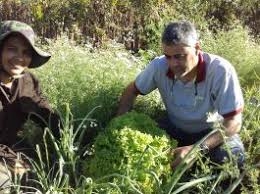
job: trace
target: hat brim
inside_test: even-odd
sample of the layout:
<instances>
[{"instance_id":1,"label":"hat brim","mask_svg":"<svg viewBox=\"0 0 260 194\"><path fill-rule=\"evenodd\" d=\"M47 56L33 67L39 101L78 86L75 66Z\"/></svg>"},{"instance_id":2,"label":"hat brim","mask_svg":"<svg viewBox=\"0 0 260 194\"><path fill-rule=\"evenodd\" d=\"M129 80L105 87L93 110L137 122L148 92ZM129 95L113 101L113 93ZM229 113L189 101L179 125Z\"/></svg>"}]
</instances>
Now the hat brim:
<instances>
[{"instance_id":1,"label":"hat brim","mask_svg":"<svg viewBox=\"0 0 260 194\"><path fill-rule=\"evenodd\" d=\"M51 57L51 55L49 53L45 52L34 46L32 46L34 52L33 52L31 64L30 63L29 68L36 68L46 63Z\"/></svg>"},{"instance_id":2,"label":"hat brim","mask_svg":"<svg viewBox=\"0 0 260 194\"><path fill-rule=\"evenodd\" d=\"M39 67L47 62L51 57L51 55L49 53L45 52L33 45L33 43L22 33L18 31L13 31L4 34L0 36L0 45L4 39L9 35L13 33L17 33L20 34L28 41L32 48L33 49L32 60L29 66L27 67L31 68L35 68Z\"/></svg>"}]
</instances>

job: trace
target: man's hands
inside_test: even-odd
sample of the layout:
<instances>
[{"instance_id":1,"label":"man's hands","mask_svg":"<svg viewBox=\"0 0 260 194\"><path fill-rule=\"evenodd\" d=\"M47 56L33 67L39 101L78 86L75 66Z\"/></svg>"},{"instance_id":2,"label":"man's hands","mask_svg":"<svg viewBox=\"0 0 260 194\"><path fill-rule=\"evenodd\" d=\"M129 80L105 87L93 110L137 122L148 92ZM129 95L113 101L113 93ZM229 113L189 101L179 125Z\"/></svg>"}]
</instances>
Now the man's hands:
<instances>
[{"instance_id":1,"label":"man's hands","mask_svg":"<svg viewBox=\"0 0 260 194\"><path fill-rule=\"evenodd\" d=\"M172 169L175 169L181 162L188 153L192 150L193 146L194 145L191 145L187 146L179 147L171 151L171 154L174 158L174 160L171 165ZM194 159L195 155L191 155L186 161L186 163L189 163Z\"/></svg>"}]
</instances>

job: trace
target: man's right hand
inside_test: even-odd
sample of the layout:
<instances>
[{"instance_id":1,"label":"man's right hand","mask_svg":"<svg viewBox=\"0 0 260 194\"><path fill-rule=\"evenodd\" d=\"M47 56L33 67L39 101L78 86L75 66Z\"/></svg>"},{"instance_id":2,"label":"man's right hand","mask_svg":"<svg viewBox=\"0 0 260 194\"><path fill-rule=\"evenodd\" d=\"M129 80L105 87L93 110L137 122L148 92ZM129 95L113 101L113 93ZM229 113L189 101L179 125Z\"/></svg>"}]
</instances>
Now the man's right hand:
<instances>
[{"instance_id":1,"label":"man's right hand","mask_svg":"<svg viewBox=\"0 0 260 194\"><path fill-rule=\"evenodd\" d=\"M177 148L172 150L171 153L175 159L174 160L171 164L172 169L175 169L182 161L187 154L192 150L193 146L194 145L190 145L188 146L179 147ZM191 157L187 159L186 163L189 163L194 159L193 154Z\"/></svg>"}]
</instances>

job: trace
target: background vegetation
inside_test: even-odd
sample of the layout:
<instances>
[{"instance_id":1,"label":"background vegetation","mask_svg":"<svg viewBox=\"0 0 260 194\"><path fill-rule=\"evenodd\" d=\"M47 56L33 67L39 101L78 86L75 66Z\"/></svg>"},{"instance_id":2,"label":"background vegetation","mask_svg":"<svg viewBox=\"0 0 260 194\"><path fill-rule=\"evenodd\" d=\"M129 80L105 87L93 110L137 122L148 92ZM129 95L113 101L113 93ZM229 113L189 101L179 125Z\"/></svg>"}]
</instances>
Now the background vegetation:
<instances>
[{"instance_id":1,"label":"background vegetation","mask_svg":"<svg viewBox=\"0 0 260 194\"><path fill-rule=\"evenodd\" d=\"M221 179L223 173L212 174L217 168L233 177L233 181L228 185L235 186L240 183L243 193L260 193L260 171L259 167L260 155L260 145L258 140L260 136L260 91L260 56L259 33L260 26L259 9L259 4L257 0L246 1L238 0L234 1L178 0L171 1L163 0L147 0L143 1L127 0L122 1L110 0L93 1L89 0L77 0L73 1L63 0L1 0L0 5L0 19L18 19L32 24L37 33L42 38L38 40L39 45L50 52L53 56L48 64L33 71L40 79L43 90L53 107L61 113L65 125L60 142L53 139L50 144L44 140L52 137L48 130L44 132L42 144L36 146L38 158L32 161L34 168L34 188L44 193L105 193L109 190L113 193L120 193L121 188L105 179L93 179L82 171L84 162L88 156L92 154L92 142L94 137L105 129L109 121L114 117L118 104L119 97L125 87L145 66L147 62L160 52L160 35L163 27L168 21L178 19L189 19L195 22L200 32L202 46L203 50L221 55L229 60L235 67L238 73L243 90L246 103L244 114L244 123L241 135L246 147L246 165L243 171L239 173L233 163L225 166L216 166L212 169L204 163L200 163L201 169L197 169L195 174L188 173L187 166L183 166L173 174L167 189L169 193L182 193L184 188L191 193L220 193L217 186ZM157 91L144 98L139 98L134 109L139 112L143 112L154 118L164 110ZM29 135L28 140L34 145L39 143L38 138L33 138ZM24 127L29 131L37 127L29 123ZM185 171L190 176L189 182L185 182ZM21 189L18 185L13 185L17 192ZM225 192L229 194L233 188L229 187ZM137 184L131 179L130 183ZM52 160L56 161L53 167Z\"/></svg>"},{"instance_id":2,"label":"background vegetation","mask_svg":"<svg viewBox=\"0 0 260 194\"><path fill-rule=\"evenodd\" d=\"M128 48L136 51L141 48L144 49L153 49L157 48L158 42L158 38L165 23L174 19L189 19L195 22L203 31L209 29L214 32L220 29L228 30L235 28L239 22L244 27L249 28L252 35L256 37L259 36L260 28L260 7L258 0L251 0L247 1L241 0L235 0L231 1L227 0L212 1L204 0L124 0L120 1L116 0L73 0L36 0L32 1L28 0L1 0L0 5L0 20L11 19L17 19L32 24L38 35L50 38L56 38L65 33L68 37L81 43L89 40L93 45L98 46L108 39L113 39L123 44Z\"/></svg>"}]
</instances>

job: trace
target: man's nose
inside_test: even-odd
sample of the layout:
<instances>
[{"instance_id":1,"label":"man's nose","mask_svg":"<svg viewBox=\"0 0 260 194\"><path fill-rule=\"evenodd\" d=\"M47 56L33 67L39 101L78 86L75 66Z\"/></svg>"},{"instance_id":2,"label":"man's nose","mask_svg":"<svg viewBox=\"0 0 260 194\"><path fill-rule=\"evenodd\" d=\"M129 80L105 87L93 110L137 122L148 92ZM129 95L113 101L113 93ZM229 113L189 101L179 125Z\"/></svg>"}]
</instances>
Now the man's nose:
<instances>
[{"instance_id":1,"label":"man's nose","mask_svg":"<svg viewBox=\"0 0 260 194\"><path fill-rule=\"evenodd\" d=\"M180 65L180 61L179 60L174 58L175 57L170 57L172 58L168 59L168 63L172 66L179 66Z\"/></svg>"}]
</instances>

